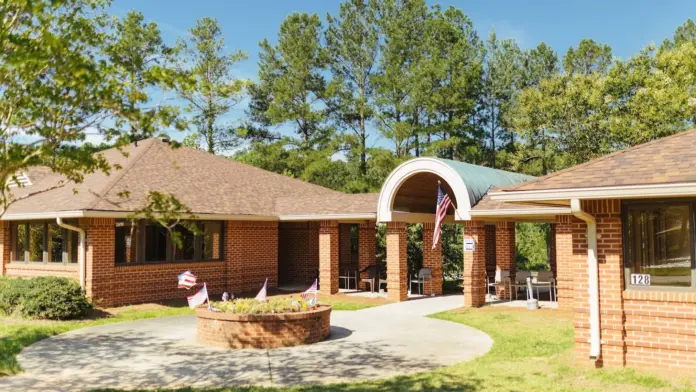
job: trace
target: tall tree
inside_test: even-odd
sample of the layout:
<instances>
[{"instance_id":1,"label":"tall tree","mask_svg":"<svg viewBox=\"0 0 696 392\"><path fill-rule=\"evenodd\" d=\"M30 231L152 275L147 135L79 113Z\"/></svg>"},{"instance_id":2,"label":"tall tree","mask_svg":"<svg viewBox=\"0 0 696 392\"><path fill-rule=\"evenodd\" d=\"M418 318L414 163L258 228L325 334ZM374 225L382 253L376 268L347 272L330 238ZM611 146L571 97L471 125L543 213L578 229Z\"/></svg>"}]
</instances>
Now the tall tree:
<instances>
[{"instance_id":1,"label":"tall tree","mask_svg":"<svg viewBox=\"0 0 696 392\"><path fill-rule=\"evenodd\" d=\"M606 74L613 61L611 46L604 44L600 44L590 39L583 39L576 48L570 47L566 53L563 62L563 66L566 73L570 75L590 75L594 73Z\"/></svg>"},{"instance_id":2,"label":"tall tree","mask_svg":"<svg viewBox=\"0 0 696 392\"><path fill-rule=\"evenodd\" d=\"M184 76L182 81L176 84L177 94L187 102L186 111L192 115L191 123L195 126L195 134L192 139L198 139L202 146L210 153L218 153L230 150L239 144L236 132L236 125L223 122L225 117L243 98L248 81L234 77L234 68L237 63L246 59L246 54L240 50L228 52L222 32L216 19L206 17L197 21L195 26L189 30L188 39L179 41L179 48L181 55L179 69L180 74Z\"/></svg>"},{"instance_id":3,"label":"tall tree","mask_svg":"<svg viewBox=\"0 0 696 392\"><path fill-rule=\"evenodd\" d=\"M367 173L367 149L368 127L374 113L374 86L372 78L376 69L379 44L379 31L374 4L372 6L365 0L348 0L341 4L337 18L327 14L328 27L325 36L330 59L329 63L336 88L335 115L341 127L351 130L357 140L355 150L359 157L359 176L364 177Z\"/></svg>"}]
</instances>

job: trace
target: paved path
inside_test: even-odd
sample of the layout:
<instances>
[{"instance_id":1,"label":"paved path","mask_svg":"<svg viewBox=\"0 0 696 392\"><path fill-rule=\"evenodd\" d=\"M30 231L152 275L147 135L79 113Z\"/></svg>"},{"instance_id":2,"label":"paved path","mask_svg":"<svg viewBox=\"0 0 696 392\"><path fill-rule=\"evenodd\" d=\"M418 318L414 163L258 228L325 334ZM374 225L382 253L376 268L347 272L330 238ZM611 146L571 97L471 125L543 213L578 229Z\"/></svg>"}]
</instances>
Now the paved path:
<instances>
[{"instance_id":1,"label":"paved path","mask_svg":"<svg viewBox=\"0 0 696 392\"><path fill-rule=\"evenodd\" d=\"M216 387L248 384L265 385L287 385L344 382L381 378L428 370L468 360L487 352L492 344L491 338L482 332L460 324L423 317L429 314L460 307L463 302L461 295L414 300L351 312L332 312L330 340L311 345L269 350L227 350L200 346L195 343L196 320L194 316L171 317L120 323L82 329L46 339L28 347L18 357L25 374L0 379L0 391L70 391L97 388Z\"/></svg>"}]
</instances>

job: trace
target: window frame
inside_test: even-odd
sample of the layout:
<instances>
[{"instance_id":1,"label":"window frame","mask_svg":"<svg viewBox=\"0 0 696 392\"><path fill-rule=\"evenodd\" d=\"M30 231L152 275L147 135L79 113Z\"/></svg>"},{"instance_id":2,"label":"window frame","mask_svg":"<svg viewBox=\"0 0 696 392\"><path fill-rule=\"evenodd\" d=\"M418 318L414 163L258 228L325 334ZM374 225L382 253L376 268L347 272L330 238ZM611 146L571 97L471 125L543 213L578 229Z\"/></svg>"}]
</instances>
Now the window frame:
<instances>
[{"instance_id":1,"label":"window frame","mask_svg":"<svg viewBox=\"0 0 696 392\"><path fill-rule=\"evenodd\" d=\"M630 291L672 292L696 292L696 199L674 198L675 199L635 200L623 200L621 206L622 245L624 274L624 291ZM689 210L689 220L690 228L689 232L691 263L691 285L682 287L674 286L648 286L632 285L630 282L632 260L629 260L628 217L630 207L643 207L647 209L658 208L660 205L665 206L687 206Z\"/></svg>"},{"instance_id":2,"label":"window frame","mask_svg":"<svg viewBox=\"0 0 696 392\"><path fill-rule=\"evenodd\" d=\"M135 257L135 261L128 262L118 262L114 259L114 265L117 267L123 267L141 265L150 265L179 264L209 262L219 262L224 260L225 234L226 225L225 221L211 220L195 220L196 224L202 229L201 225L208 222L220 224L220 233L218 258L210 259L204 259L202 248L204 235L198 235L194 237L194 254L192 259L178 259L174 258L175 251L174 246L171 240L171 234L167 229L166 236L166 255L165 260L152 261L144 259L147 252L147 232L146 228L149 223L159 226L159 223L153 222L148 222L144 220L140 220L135 223L138 227L135 244L137 248ZM117 242L115 238L116 233L114 231L114 258L117 254ZM116 220L116 225L125 220Z\"/></svg>"},{"instance_id":3,"label":"window frame","mask_svg":"<svg viewBox=\"0 0 696 392\"><path fill-rule=\"evenodd\" d=\"M54 224L54 221L48 221L43 220L39 221L10 221L10 263L17 264L62 266L77 266L79 262L79 257L77 257L75 262L70 262L70 236L72 231L59 226L61 230L62 241L61 246L61 261L55 262L50 260L51 256L49 233L49 225ZM42 260L31 260L30 243L30 224L42 224L42 243L43 247L42 256ZM23 259L16 258L18 251L16 248L17 242L17 236L20 228L23 228L25 239L24 244Z\"/></svg>"}]
</instances>

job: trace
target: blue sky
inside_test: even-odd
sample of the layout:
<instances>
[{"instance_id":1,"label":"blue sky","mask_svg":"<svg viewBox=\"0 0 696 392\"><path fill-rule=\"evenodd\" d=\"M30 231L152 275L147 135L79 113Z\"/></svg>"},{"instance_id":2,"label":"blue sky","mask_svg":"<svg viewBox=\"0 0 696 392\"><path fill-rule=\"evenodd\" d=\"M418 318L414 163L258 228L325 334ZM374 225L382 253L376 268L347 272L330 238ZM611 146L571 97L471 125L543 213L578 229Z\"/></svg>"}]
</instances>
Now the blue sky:
<instances>
[{"instance_id":1,"label":"blue sky","mask_svg":"<svg viewBox=\"0 0 696 392\"><path fill-rule=\"evenodd\" d=\"M443 8L452 5L464 11L472 20L480 35L485 36L493 26L501 38L515 38L522 48L531 48L544 41L561 54L584 38L590 38L611 45L615 56L624 59L633 55L650 42L660 43L664 38L671 36L676 27L690 17L696 18L696 1L682 0L605 0L601 1L547 0L484 0L437 1ZM147 19L158 23L166 41L173 42L177 37L185 34L198 18L209 16L217 18L224 32L227 46L231 49L240 49L248 53L250 59L240 64L236 72L241 77L254 79L259 42L265 38L275 41L279 25L286 16L295 11L318 13L323 18L327 12L337 12L339 0L114 0L113 14L122 15L129 10L140 10ZM243 114L241 107L233 113L233 117Z\"/></svg>"}]
</instances>

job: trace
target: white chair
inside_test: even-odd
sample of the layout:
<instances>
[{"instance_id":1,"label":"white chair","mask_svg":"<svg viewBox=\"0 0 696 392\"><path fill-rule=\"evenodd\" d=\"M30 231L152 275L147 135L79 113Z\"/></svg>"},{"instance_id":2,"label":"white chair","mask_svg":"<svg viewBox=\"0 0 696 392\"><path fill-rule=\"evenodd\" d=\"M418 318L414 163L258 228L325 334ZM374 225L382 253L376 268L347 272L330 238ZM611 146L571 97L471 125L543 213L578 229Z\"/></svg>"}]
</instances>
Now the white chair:
<instances>
[{"instance_id":1,"label":"white chair","mask_svg":"<svg viewBox=\"0 0 696 392\"><path fill-rule=\"evenodd\" d=\"M511 291L511 286L510 271L497 269L494 277L486 276L486 280L487 294L491 295L491 288L493 288L493 294L497 296L497 286L502 285L504 290L507 284L508 291Z\"/></svg>"},{"instance_id":2,"label":"white chair","mask_svg":"<svg viewBox=\"0 0 696 392\"><path fill-rule=\"evenodd\" d=\"M529 298L529 294L527 290L527 278L531 277L530 272L523 271L519 271L515 273L514 284L511 284L511 286L515 290L511 289L515 295L515 299L517 299L517 294L520 288L524 290L527 301Z\"/></svg>"},{"instance_id":3,"label":"white chair","mask_svg":"<svg viewBox=\"0 0 696 392\"><path fill-rule=\"evenodd\" d=\"M550 300L554 302L557 300L556 285L555 280L553 276L553 272L549 271L540 271L535 278L532 279L532 283L536 290L537 294L537 298L539 298L539 287L548 287L549 291L549 296Z\"/></svg>"},{"instance_id":4,"label":"white chair","mask_svg":"<svg viewBox=\"0 0 696 392\"><path fill-rule=\"evenodd\" d=\"M432 268L421 268L417 274L412 275L409 281L409 293L412 293L412 285L415 283L419 289L419 294L423 295L424 290L424 286L426 279L430 284L430 293L433 294L432 285Z\"/></svg>"}]
</instances>

